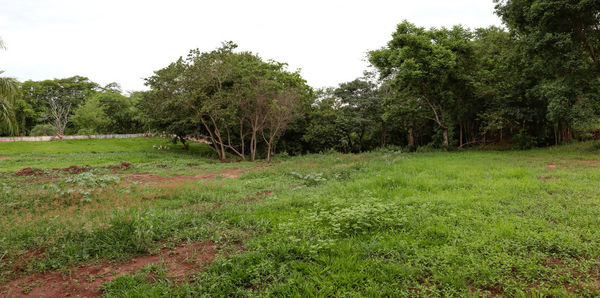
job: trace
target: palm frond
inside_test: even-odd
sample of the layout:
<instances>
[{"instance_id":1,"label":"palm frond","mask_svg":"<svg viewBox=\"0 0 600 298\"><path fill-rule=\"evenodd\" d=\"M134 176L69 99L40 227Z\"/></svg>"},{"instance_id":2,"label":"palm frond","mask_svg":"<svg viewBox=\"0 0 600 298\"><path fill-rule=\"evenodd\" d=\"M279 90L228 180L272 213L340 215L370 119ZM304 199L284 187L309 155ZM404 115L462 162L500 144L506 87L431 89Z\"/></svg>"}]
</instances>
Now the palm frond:
<instances>
[{"instance_id":1,"label":"palm frond","mask_svg":"<svg viewBox=\"0 0 600 298\"><path fill-rule=\"evenodd\" d=\"M0 96L7 98L7 99L12 101L17 91L17 84L15 80L11 78L1 77L0 78Z\"/></svg>"},{"instance_id":2,"label":"palm frond","mask_svg":"<svg viewBox=\"0 0 600 298\"><path fill-rule=\"evenodd\" d=\"M9 134L14 134L18 133L18 128L16 118L14 112L13 105L13 101L5 97L0 96L0 123L4 124L7 129Z\"/></svg>"},{"instance_id":3,"label":"palm frond","mask_svg":"<svg viewBox=\"0 0 600 298\"><path fill-rule=\"evenodd\" d=\"M18 129L17 122L14 112L14 102L15 96L17 92L17 84L15 80L11 78L0 77L0 123L3 123L6 127L9 134L14 134L18 133Z\"/></svg>"}]
</instances>

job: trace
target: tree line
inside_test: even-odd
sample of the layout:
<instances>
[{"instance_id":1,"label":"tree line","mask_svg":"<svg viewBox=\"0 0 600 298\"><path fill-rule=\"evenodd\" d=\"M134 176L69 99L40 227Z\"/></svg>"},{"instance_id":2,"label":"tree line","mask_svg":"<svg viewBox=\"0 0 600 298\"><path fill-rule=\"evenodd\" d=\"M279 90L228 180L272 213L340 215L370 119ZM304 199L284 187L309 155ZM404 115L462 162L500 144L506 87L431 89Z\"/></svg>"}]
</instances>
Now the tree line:
<instances>
[{"instance_id":1,"label":"tree line","mask_svg":"<svg viewBox=\"0 0 600 298\"><path fill-rule=\"evenodd\" d=\"M264 59L252 52L238 51L234 43L228 41L215 50L204 52L196 49L145 79L150 90L123 95L117 84L101 86L83 77L38 81L19 82L6 78L0 79L0 134L59 133L63 134L118 133L149 131L170 133L185 144L185 136L203 136L209 139L220 159L235 158L245 160L270 159L274 153L300 154L333 150L341 152L360 152L388 146L399 146L414 150L421 148L440 148L446 150L477 146L497 145L524 148L543 146L596 137L600 128L600 53L600 2L583 0L496 0L496 12L507 26L469 29L459 25L448 28L424 28L406 21L399 24L387 44L366 54L370 65L362 77L330 88L312 89L298 72L289 70L285 63Z\"/></svg>"}]
</instances>

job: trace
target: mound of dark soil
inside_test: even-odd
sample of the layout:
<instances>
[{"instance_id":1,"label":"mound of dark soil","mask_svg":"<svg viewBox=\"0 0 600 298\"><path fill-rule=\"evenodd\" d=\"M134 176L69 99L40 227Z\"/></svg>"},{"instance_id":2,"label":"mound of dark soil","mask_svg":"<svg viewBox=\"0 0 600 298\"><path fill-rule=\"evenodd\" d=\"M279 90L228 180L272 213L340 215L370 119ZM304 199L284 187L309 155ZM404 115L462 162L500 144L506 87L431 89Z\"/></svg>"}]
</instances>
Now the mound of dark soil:
<instances>
[{"instance_id":1,"label":"mound of dark soil","mask_svg":"<svg viewBox=\"0 0 600 298\"><path fill-rule=\"evenodd\" d=\"M92 168L88 165L82 167L74 165L68 167L63 169L59 169L60 171L67 172L73 174L77 174L89 171Z\"/></svg>"},{"instance_id":2,"label":"mound of dark soil","mask_svg":"<svg viewBox=\"0 0 600 298\"><path fill-rule=\"evenodd\" d=\"M23 168L16 172L15 176L20 176L18 177L25 176L39 176L44 174L44 173L41 169L33 168Z\"/></svg>"}]
</instances>

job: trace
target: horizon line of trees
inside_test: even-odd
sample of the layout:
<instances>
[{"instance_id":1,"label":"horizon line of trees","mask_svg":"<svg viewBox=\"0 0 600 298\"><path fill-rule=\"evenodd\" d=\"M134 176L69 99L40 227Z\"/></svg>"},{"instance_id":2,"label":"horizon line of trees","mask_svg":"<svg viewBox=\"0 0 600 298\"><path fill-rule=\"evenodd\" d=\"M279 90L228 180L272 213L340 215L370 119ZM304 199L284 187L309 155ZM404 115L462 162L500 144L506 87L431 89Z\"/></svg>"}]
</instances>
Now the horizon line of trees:
<instances>
[{"instance_id":1,"label":"horizon line of trees","mask_svg":"<svg viewBox=\"0 0 600 298\"><path fill-rule=\"evenodd\" d=\"M250 52L237 51L234 42L227 42L217 49L207 52L196 49L145 79L150 90L123 95L117 84L101 86L84 77L20 82L5 78L0 78L0 134L76 133L80 134L154 131L172 134L185 144L185 136L205 136L210 139L219 158L224 161L229 155L243 160L270 159L275 152L285 152L292 155L333 150L341 152L362 152L392 145L415 149L419 147L451 149L498 144L520 148L551 145L597 137L600 126L600 3L581 0L495 0L497 13L508 29L493 26L473 30L459 26L436 28L419 27L407 21L400 23L387 44L366 54L371 66L362 77L333 88L313 90L297 71L289 71L285 63L264 59Z\"/></svg>"}]
</instances>

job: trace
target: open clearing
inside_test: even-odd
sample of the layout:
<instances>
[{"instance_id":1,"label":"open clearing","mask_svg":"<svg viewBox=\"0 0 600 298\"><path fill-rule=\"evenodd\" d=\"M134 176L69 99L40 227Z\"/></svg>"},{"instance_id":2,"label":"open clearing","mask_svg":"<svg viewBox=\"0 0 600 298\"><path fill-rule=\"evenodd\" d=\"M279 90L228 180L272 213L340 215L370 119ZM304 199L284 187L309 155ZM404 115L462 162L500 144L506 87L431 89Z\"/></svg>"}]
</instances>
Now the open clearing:
<instances>
[{"instance_id":1,"label":"open clearing","mask_svg":"<svg viewBox=\"0 0 600 298\"><path fill-rule=\"evenodd\" d=\"M308 296L476 296L557 295L600 296L600 155L592 142L528 151L501 152L405 153L386 151L356 155L325 154L279 159L270 164L245 162L219 163L209 157L211 149L194 143L189 152L171 144L172 150L153 150L152 144L167 144L163 139L142 138L118 140L88 140L42 143L0 144L0 297L31 297L63 295L80 296L251 296L255 295Z\"/></svg>"}]
</instances>

